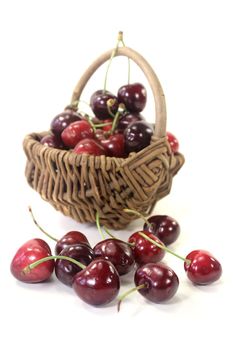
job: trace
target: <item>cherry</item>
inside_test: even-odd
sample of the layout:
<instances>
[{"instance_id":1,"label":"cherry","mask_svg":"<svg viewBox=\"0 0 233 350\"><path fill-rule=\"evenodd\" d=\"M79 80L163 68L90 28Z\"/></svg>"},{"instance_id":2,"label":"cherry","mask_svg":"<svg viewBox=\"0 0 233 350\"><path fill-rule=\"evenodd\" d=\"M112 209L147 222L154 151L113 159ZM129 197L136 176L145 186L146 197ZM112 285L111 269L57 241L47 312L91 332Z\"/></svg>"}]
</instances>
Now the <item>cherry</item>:
<instances>
[{"instance_id":1,"label":"cherry","mask_svg":"<svg viewBox=\"0 0 233 350\"><path fill-rule=\"evenodd\" d=\"M120 286L120 282L119 275L113 264L109 261L100 258L93 261L84 269L76 274L73 281L73 288L77 295L85 302L89 304L97 306L106 304L111 302L118 294Z\"/></svg>"},{"instance_id":2,"label":"cherry","mask_svg":"<svg viewBox=\"0 0 233 350\"><path fill-rule=\"evenodd\" d=\"M150 144L151 138L153 134L153 130L149 123L148 123L144 121L136 121L138 122L133 122L126 128L124 132L125 142L125 146L127 153L133 152L137 152L141 150Z\"/></svg>"},{"instance_id":3,"label":"cherry","mask_svg":"<svg viewBox=\"0 0 233 350\"><path fill-rule=\"evenodd\" d=\"M144 224L143 229L144 230L154 234L157 237L166 245L168 245L176 241L180 233L180 226L178 222L176 220L169 216L165 215L155 215L148 218L146 223Z\"/></svg>"},{"instance_id":4,"label":"cherry","mask_svg":"<svg viewBox=\"0 0 233 350\"><path fill-rule=\"evenodd\" d=\"M60 138L52 134L48 134L50 135L45 135L39 142L45 146L53 148L61 149L65 149L65 145L63 143Z\"/></svg>"},{"instance_id":5,"label":"cherry","mask_svg":"<svg viewBox=\"0 0 233 350\"><path fill-rule=\"evenodd\" d=\"M222 273L222 269L221 265L217 259L211 255L208 251L202 250L195 250L187 254L186 259L192 262L184 261L184 268L187 274L187 276L193 283L197 284L204 285L212 283L216 281L220 278Z\"/></svg>"},{"instance_id":6,"label":"cherry","mask_svg":"<svg viewBox=\"0 0 233 350\"><path fill-rule=\"evenodd\" d=\"M144 288L138 289L139 293L149 300L153 302L158 303L166 301L170 299L174 296L177 291L179 284L179 280L175 272L169 267L162 263L149 263L143 266L142 266L137 269L134 277L135 285L137 286L144 285Z\"/></svg>"},{"instance_id":7,"label":"cherry","mask_svg":"<svg viewBox=\"0 0 233 350\"><path fill-rule=\"evenodd\" d=\"M35 224L39 229L42 232L48 237L53 240L56 241L55 250L55 254L58 255L65 248L69 246L81 243L90 246L89 242L86 236L82 233L78 231L70 231L63 236L59 239L56 238L51 235L42 228L38 223L32 211L31 207L29 207L29 211L33 220Z\"/></svg>"},{"instance_id":8,"label":"cherry","mask_svg":"<svg viewBox=\"0 0 233 350\"><path fill-rule=\"evenodd\" d=\"M105 119L104 121L106 124L109 123L109 125L104 125L102 128L103 131L107 132L111 130L112 129L112 125L113 119L112 118L110 119Z\"/></svg>"},{"instance_id":9,"label":"cherry","mask_svg":"<svg viewBox=\"0 0 233 350\"><path fill-rule=\"evenodd\" d=\"M117 124L117 129L115 130L119 133L123 133L126 128L133 122L139 121L143 121L145 120L143 116L141 114L137 113L134 113L126 112L121 115Z\"/></svg>"},{"instance_id":10,"label":"cherry","mask_svg":"<svg viewBox=\"0 0 233 350\"><path fill-rule=\"evenodd\" d=\"M50 128L52 132L55 136L60 137L64 129L70 124L76 121L79 121L83 119L82 115L78 113L71 109L66 109L65 111L59 114L52 120Z\"/></svg>"},{"instance_id":11,"label":"cherry","mask_svg":"<svg viewBox=\"0 0 233 350\"><path fill-rule=\"evenodd\" d=\"M168 132L166 134L168 142L169 142L171 149L173 153L177 153L179 150L179 144L178 140L172 133Z\"/></svg>"},{"instance_id":12,"label":"cherry","mask_svg":"<svg viewBox=\"0 0 233 350\"><path fill-rule=\"evenodd\" d=\"M133 253L129 245L125 242L118 239L109 238L111 239L106 239L96 244L97 245L93 248L95 256L99 258L100 257L111 262L115 267L120 275L122 275L126 274L131 271L134 265L134 258Z\"/></svg>"},{"instance_id":13,"label":"cherry","mask_svg":"<svg viewBox=\"0 0 233 350\"><path fill-rule=\"evenodd\" d=\"M108 91L100 90L98 90L91 96L90 103L91 108L95 115L98 119L103 120L111 118L117 113L118 109L118 102L117 97Z\"/></svg>"},{"instance_id":14,"label":"cherry","mask_svg":"<svg viewBox=\"0 0 233 350\"><path fill-rule=\"evenodd\" d=\"M74 245L68 246L61 251L60 255L69 257L79 261L80 262L85 265L89 265L94 258L94 253L90 246L89 246L85 244L78 244ZM83 269L82 268L76 264L73 263L67 260L65 260L57 259L55 263L55 273L58 279L63 283L70 286L72 285L75 274Z\"/></svg>"},{"instance_id":15,"label":"cherry","mask_svg":"<svg viewBox=\"0 0 233 350\"><path fill-rule=\"evenodd\" d=\"M67 233L62 237L62 238L58 240L55 246L55 253L56 255L60 254L62 250L70 246L78 244L84 244L88 246L90 246L89 242L86 236L82 233L78 231L71 231Z\"/></svg>"},{"instance_id":16,"label":"cherry","mask_svg":"<svg viewBox=\"0 0 233 350\"><path fill-rule=\"evenodd\" d=\"M144 86L142 84L138 83L133 83L135 84L128 84L121 87L118 91L118 100L119 102L124 104L127 110L131 112L141 112L144 108L146 104L147 96L146 90Z\"/></svg>"},{"instance_id":17,"label":"cherry","mask_svg":"<svg viewBox=\"0 0 233 350\"><path fill-rule=\"evenodd\" d=\"M152 234L148 232L144 231L138 231L133 234L129 237L128 241L131 245L131 249L133 250L135 261L137 264L141 265L152 262L156 263L163 259L165 252L164 250L152 243L143 237L142 237L141 233L142 233L147 237L156 241L159 245L163 246L163 243L156 237Z\"/></svg>"},{"instance_id":18,"label":"cherry","mask_svg":"<svg viewBox=\"0 0 233 350\"><path fill-rule=\"evenodd\" d=\"M101 144L104 148L107 156L114 157L124 157L125 155L125 140L123 135L118 133L119 134L116 134L110 135L108 139L100 139L100 142Z\"/></svg>"},{"instance_id":19,"label":"cherry","mask_svg":"<svg viewBox=\"0 0 233 350\"><path fill-rule=\"evenodd\" d=\"M49 261L45 262L33 270L29 273L25 274L24 269L27 265L37 260L45 257L49 257L51 255L51 251L49 246L44 240L40 239L31 239L25 243L19 248L14 257L11 263L10 269L13 276L20 281L31 283L35 283L42 282L50 278L52 274L54 267L54 261Z\"/></svg>"},{"instance_id":20,"label":"cherry","mask_svg":"<svg viewBox=\"0 0 233 350\"><path fill-rule=\"evenodd\" d=\"M106 153L106 152L102 145L97 141L93 139L86 138L86 139L81 140L75 147L73 151L74 152L77 154L86 154L98 156L107 154Z\"/></svg>"},{"instance_id":21,"label":"cherry","mask_svg":"<svg viewBox=\"0 0 233 350\"><path fill-rule=\"evenodd\" d=\"M67 147L74 148L78 143L80 141L87 138L92 138L94 137L94 133L93 129L90 124L87 120L80 120L82 121L77 121L72 123L65 128L61 135L62 140L63 142Z\"/></svg>"}]
</instances>

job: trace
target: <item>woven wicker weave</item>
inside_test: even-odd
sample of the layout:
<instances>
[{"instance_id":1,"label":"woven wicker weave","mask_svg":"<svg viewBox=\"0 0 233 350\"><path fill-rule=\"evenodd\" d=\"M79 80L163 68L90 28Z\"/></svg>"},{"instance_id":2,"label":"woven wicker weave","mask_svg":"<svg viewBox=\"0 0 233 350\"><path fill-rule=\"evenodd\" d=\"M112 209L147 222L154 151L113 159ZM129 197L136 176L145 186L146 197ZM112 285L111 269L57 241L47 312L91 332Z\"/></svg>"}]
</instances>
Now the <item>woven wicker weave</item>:
<instances>
[{"instance_id":1,"label":"woven wicker weave","mask_svg":"<svg viewBox=\"0 0 233 350\"><path fill-rule=\"evenodd\" d=\"M46 200L58 210L79 222L95 222L96 210L100 216L100 223L110 228L119 229L124 227L136 217L131 214L123 212L123 208L135 209L145 215L149 214L153 209L156 202L170 192L173 177L184 163L184 157L179 153L173 155L166 138L166 108L164 95L159 80L148 62L138 52L126 47L118 49L116 55L126 56L133 60L142 70L147 78L153 92L155 103L156 127L149 146L137 153L132 153L126 158L120 158L101 156L79 155L72 152L50 148L40 144L39 140L46 133L33 133L25 137L23 145L27 157L26 176L28 183ZM112 49L99 57L86 71L75 88L72 98L72 102L78 100L86 84L97 68L111 57Z\"/></svg>"}]
</instances>

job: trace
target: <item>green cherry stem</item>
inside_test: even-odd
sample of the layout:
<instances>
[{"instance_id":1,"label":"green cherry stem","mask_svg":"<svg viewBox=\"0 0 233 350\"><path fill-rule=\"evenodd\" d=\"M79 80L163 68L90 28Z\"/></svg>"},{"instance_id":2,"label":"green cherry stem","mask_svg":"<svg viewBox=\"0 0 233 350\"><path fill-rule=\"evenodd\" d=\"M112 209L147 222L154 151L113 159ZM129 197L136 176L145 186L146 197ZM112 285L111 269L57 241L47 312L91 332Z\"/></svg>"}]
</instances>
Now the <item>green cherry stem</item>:
<instances>
[{"instance_id":1,"label":"green cherry stem","mask_svg":"<svg viewBox=\"0 0 233 350\"><path fill-rule=\"evenodd\" d=\"M105 237L100 225L100 220L98 210L96 213L96 225L99 233L100 233L102 240L105 240Z\"/></svg>"},{"instance_id":2,"label":"green cherry stem","mask_svg":"<svg viewBox=\"0 0 233 350\"><path fill-rule=\"evenodd\" d=\"M103 128L101 127L112 125L112 124L113 123L110 122L106 123L94 124L95 126L95 128Z\"/></svg>"},{"instance_id":3,"label":"green cherry stem","mask_svg":"<svg viewBox=\"0 0 233 350\"><path fill-rule=\"evenodd\" d=\"M164 245L162 245L158 243L154 240L149 237L142 232L138 232L138 234L153 244L164 250L169 253L184 261L185 263L190 264L191 262L191 260L185 258L175 253Z\"/></svg>"},{"instance_id":4,"label":"green cherry stem","mask_svg":"<svg viewBox=\"0 0 233 350\"><path fill-rule=\"evenodd\" d=\"M127 213L131 213L136 215L142 219L149 227L152 227L152 224L147 220L145 216L142 215L142 214L135 210L125 208L125 209L122 210Z\"/></svg>"},{"instance_id":5,"label":"green cherry stem","mask_svg":"<svg viewBox=\"0 0 233 350\"><path fill-rule=\"evenodd\" d=\"M118 312L120 311L120 307L122 302L126 297L132 293L141 289L145 288L147 286L144 284L142 284L129 290L124 293L120 296L119 295L117 307Z\"/></svg>"},{"instance_id":6,"label":"green cherry stem","mask_svg":"<svg viewBox=\"0 0 233 350\"><path fill-rule=\"evenodd\" d=\"M34 223L35 223L35 224L40 230L41 231L48 237L53 240L57 242L58 242L58 239L54 237L45 231L38 223L35 218L31 207L29 206L28 208Z\"/></svg>"},{"instance_id":7,"label":"green cherry stem","mask_svg":"<svg viewBox=\"0 0 233 350\"><path fill-rule=\"evenodd\" d=\"M33 269L42 263L46 262L47 261L57 259L66 260L75 264L81 268L81 269L85 269L86 267L87 266L74 259L70 257L64 256L56 255L54 256L49 256L36 261L35 262L30 264L23 269L23 271L25 274L30 272Z\"/></svg>"}]
</instances>

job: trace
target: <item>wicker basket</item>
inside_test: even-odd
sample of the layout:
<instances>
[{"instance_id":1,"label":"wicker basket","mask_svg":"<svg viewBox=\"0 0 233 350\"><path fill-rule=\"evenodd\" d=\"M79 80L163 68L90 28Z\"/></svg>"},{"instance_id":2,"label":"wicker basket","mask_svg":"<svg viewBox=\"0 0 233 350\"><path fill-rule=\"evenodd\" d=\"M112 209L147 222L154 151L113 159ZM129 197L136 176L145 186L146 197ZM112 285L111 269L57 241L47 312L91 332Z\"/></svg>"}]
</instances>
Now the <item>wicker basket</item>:
<instances>
[{"instance_id":1,"label":"wicker basket","mask_svg":"<svg viewBox=\"0 0 233 350\"><path fill-rule=\"evenodd\" d=\"M100 216L100 223L109 228L119 229L123 228L136 217L123 211L123 208L135 209L145 215L149 214L153 209L156 202L170 192L173 177L184 163L184 157L179 153L173 155L166 138L166 108L164 94L158 78L149 64L139 53L127 47L117 49L116 56L126 56L133 60L142 70L147 78L153 93L155 102L156 127L149 146L137 153L132 153L126 158L120 158L101 156L79 155L69 151L55 149L44 146L39 141L45 133L33 133L26 136L23 145L27 157L26 172L26 178L31 187L40 193L41 197L47 201L64 214L71 217L79 222L95 222L96 210ZM72 98L72 102L79 99L86 84L98 67L108 60L112 54L111 50L98 57L83 75L75 88Z\"/></svg>"}]
</instances>

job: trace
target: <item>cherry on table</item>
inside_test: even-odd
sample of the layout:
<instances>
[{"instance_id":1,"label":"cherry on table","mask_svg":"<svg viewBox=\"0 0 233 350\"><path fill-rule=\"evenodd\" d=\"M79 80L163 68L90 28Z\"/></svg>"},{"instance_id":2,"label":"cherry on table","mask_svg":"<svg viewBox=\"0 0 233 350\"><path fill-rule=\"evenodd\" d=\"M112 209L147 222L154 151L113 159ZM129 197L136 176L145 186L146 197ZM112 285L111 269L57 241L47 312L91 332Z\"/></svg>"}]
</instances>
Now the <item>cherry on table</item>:
<instances>
[{"instance_id":1,"label":"cherry on table","mask_svg":"<svg viewBox=\"0 0 233 350\"><path fill-rule=\"evenodd\" d=\"M93 251L91 247L86 244L80 244L82 243L79 244L71 245L64 248L60 253L61 256L66 256L74 259L78 261L87 266L94 260L95 256ZM82 268L76 264L73 263L67 260L65 260L57 259L55 263L55 273L57 278L63 283L67 285L72 286L73 280L76 273L82 270Z\"/></svg>"},{"instance_id":2,"label":"cherry on table","mask_svg":"<svg viewBox=\"0 0 233 350\"><path fill-rule=\"evenodd\" d=\"M103 120L111 118L117 113L119 104L118 103L117 97L110 92L102 90L98 90L92 94L90 101L90 105L92 110L95 115L99 120ZM111 100L111 103L108 107L108 101Z\"/></svg>"},{"instance_id":3,"label":"cherry on table","mask_svg":"<svg viewBox=\"0 0 233 350\"><path fill-rule=\"evenodd\" d=\"M102 258L111 262L115 267L120 275L122 275L126 274L131 271L134 266L135 261L134 258L133 253L129 245L125 242L118 239L117 239L109 238L111 239L106 239L96 244L97 245L93 248L94 252L96 258Z\"/></svg>"},{"instance_id":4,"label":"cherry on table","mask_svg":"<svg viewBox=\"0 0 233 350\"><path fill-rule=\"evenodd\" d=\"M222 273L222 268L220 263L212 254L207 251L203 250L195 250L191 252L186 256L186 260L184 263L184 268L186 272L187 276L193 283L197 284L204 285L212 283L216 281L221 277Z\"/></svg>"},{"instance_id":5,"label":"cherry on table","mask_svg":"<svg viewBox=\"0 0 233 350\"><path fill-rule=\"evenodd\" d=\"M156 242L163 247L165 245L160 240L151 233L150 233L146 231L139 231L134 233L129 237L128 241L131 245L131 248L134 254L135 262L140 265L142 265L148 263L156 263L160 261L164 258L165 255L165 251L161 247L157 246L146 239L146 238L142 237L141 233L143 233L147 238L152 239Z\"/></svg>"},{"instance_id":6,"label":"cherry on table","mask_svg":"<svg viewBox=\"0 0 233 350\"><path fill-rule=\"evenodd\" d=\"M86 120L81 120L72 123L66 127L63 131L61 135L62 140L66 147L73 148L82 140L88 138L94 138L94 132L92 127L88 121Z\"/></svg>"},{"instance_id":7,"label":"cherry on table","mask_svg":"<svg viewBox=\"0 0 233 350\"><path fill-rule=\"evenodd\" d=\"M153 134L153 129L150 124L144 121L136 121L138 122L133 122L124 130L125 144L126 152L128 153L133 152L137 152L148 146L150 144L151 138Z\"/></svg>"},{"instance_id":8,"label":"cherry on table","mask_svg":"<svg viewBox=\"0 0 233 350\"><path fill-rule=\"evenodd\" d=\"M166 245L168 245L176 241L179 236L180 232L180 226L178 222L173 218L167 215L153 215L147 219L143 227L143 230L147 231L153 234L157 237Z\"/></svg>"},{"instance_id":9,"label":"cherry on table","mask_svg":"<svg viewBox=\"0 0 233 350\"><path fill-rule=\"evenodd\" d=\"M30 273L25 273L24 270L29 264L43 258L51 256L51 250L48 244L44 240L35 238L28 241L21 246L16 253L11 263L10 269L13 276L18 280L23 282L32 283L36 283L45 281L49 279L54 269L54 261L47 261L42 264L29 272Z\"/></svg>"},{"instance_id":10,"label":"cherry on table","mask_svg":"<svg viewBox=\"0 0 233 350\"><path fill-rule=\"evenodd\" d=\"M118 100L119 102L124 104L127 110L131 112L141 112L144 108L146 104L147 99L147 95L145 87L140 83L135 83L131 84L128 84L121 87L118 91Z\"/></svg>"},{"instance_id":11,"label":"cherry on table","mask_svg":"<svg viewBox=\"0 0 233 350\"><path fill-rule=\"evenodd\" d=\"M93 261L84 269L76 274L74 278L72 287L78 296L85 302L92 305L97 306L103 305L109 303L116 298L119 292L120 286L120 282L119 275L116 269L112 263L106 260L98 258Z\"/></svg>"}]
</instances>

